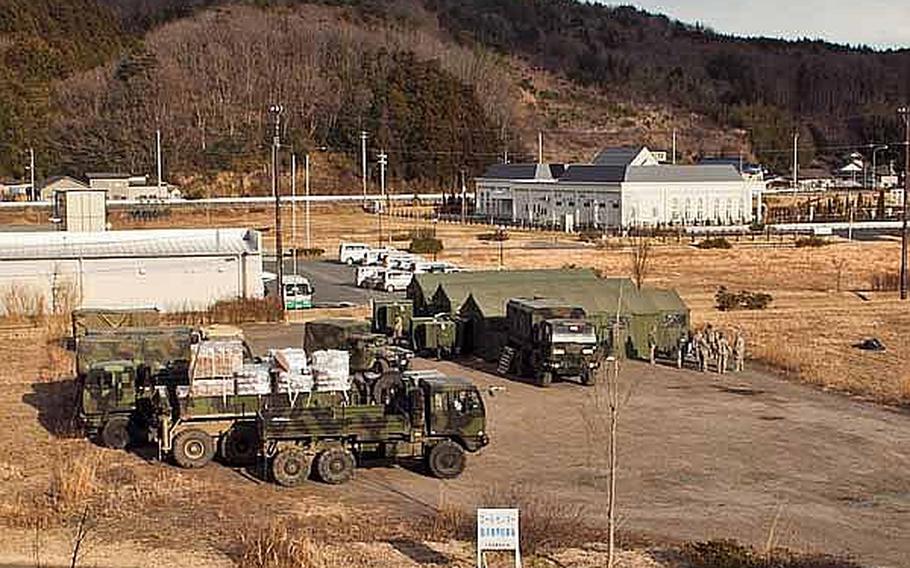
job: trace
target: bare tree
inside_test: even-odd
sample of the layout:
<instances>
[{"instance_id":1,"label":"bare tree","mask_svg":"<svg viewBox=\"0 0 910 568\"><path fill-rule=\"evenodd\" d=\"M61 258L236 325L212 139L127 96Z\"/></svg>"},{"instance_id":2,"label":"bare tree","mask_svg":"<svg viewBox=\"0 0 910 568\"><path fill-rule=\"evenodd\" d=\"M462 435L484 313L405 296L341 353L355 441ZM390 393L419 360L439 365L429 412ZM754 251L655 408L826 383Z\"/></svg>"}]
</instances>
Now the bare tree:
<instances>
[{"instance_id":1,"label":"bare tree","mask_svg":"<svg viewBox=\"0 0 910 568\"><path fill-rule=\"evenodd\" d=\"M652 256L651 242L650 238L644 235L634 235L632 243L632 249L630 255L631 271L633 281L638 289L641 289L644 282L649 275Z\"/></svg>"}]
</instances>

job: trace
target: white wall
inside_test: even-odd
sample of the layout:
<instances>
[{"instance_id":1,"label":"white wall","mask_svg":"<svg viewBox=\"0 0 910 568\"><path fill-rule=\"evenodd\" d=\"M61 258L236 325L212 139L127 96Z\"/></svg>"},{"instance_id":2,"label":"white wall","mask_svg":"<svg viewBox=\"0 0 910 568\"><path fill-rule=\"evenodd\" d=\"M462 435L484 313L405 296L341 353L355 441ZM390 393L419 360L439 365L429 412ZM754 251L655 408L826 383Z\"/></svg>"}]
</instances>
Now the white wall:
<instances>
[{"instance_id":1,"label":"white wall","mask_svg":"<svg viewBox=\"0 0 910 568\"><path fill-rule=\"evenodd\" d=\"M0 261L0 294L6 293L12 286L29 289L44 295L48 306L52 307L53 289L72 289L81 299L80 305L87 307L134 307L155 306L164 311L205 308L218 300L242 297L263 297L263 287L261 278L262 260L260 255L230 256L218 256L82 259Z\"/></svg>"},{"instance_id":2,"label":"white wall","mask_svg":"<svg viewBox=\"0 0 910 568\"><path fill-rule=\"evenodd\" d=\"M646 226L660 224L717 223L721 224L750 223L753 217L751 187L745 182L662 183L627 182L623 183L622 200L622 222L624 226Z\"/></svg>"}]
</instances>

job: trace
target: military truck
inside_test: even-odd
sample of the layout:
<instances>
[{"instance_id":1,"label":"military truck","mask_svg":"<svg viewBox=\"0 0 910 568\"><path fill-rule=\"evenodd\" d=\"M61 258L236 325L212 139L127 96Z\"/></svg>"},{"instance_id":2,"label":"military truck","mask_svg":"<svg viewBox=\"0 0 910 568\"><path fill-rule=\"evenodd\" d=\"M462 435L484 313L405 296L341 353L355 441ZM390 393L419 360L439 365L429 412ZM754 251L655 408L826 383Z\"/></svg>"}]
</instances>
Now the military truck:
<instances>
[{"instance_id":1,"label":"military truck","mask_svg":"<svg viewBox=\"0 0 910 568\"><path fill-rule=\"evenodd\" d=\"M307 321L304 331L304 349L308 352L330 349L350 351L350 366L352 373L361 373L366 375L368 379L374 380L379 376L394 370L403 371L407 369L413 356L413 351L393 345L385 335L370 332L370 322L363 320L335 318Z\"/></svg>"},{"instance_id":2,"label":"military truck","mask_svg":"<svg viewBox=\"0 0 910 568\"><path fill-rule=\"evenodd\" d=\"M144 430L148 408L147 403L158 384L185 381L191 343L197 338L191 328L114 328L104 331L88 330L76 339L76 411L89 436L107 447L122 448Z\"/></svg>"},{"instance_id":3,"label":"military truck","mask_svg":"<svg viewBox=\"0 0 910 568\"><path fill-rule=\"evenodd\" d=\"M521 375L534 378L537 384L545 387L550 385L554 378L577 377L583 385L594 385L598 363L598 342L594 326L586 320L585 312L583 308L552 299L510 299L507 304L508 346L514 358L514 364Z\"/></svg>"},{"instance_id":4,"label":"military truck","mask_svg":"<svg viewBox=\"0 0 910 568\"><path fill-rule=\"evenodd\" d=\"M408 333L413 315L413 304L410 299L377 299L372 301L372 332L390 336L394 336L396 325L400 319L401 332L404 334Z\"/></svg>"},{"instance_id":5,"label":"military truck","mask_svg":"<svg viewBox=\"0 0 910 568\"><path fill-rule=\"evenodd\" d=\"M484 404L476 387L467 380L437 376L414 377L405 375L402 380L403 386L386 405L307 406L298 408L268 406L257 417L262 460L273 480L284 487L298 485L308 478L313 470L319 479L330 484L344 483L353 477L355 466L368 458L375 457L407 460L422 459L430 473L439 478L447 479L459 476L466 466L466 452L477 452L490 442L486 429Z\"/></svg>"},{"instance_id":6,"label":"military truck","mask_svg":"<svg viewBox=\"0 0 910 568\"><path fill-rule=\"evenodd\" d=\"M91 333L130 328L158 327L160 323L160 312L154 307L148 308L129 309L107 308L80 308L73 311L72 316L73 337L76 341L81 337Z\"/></svg>"}]
</instances>

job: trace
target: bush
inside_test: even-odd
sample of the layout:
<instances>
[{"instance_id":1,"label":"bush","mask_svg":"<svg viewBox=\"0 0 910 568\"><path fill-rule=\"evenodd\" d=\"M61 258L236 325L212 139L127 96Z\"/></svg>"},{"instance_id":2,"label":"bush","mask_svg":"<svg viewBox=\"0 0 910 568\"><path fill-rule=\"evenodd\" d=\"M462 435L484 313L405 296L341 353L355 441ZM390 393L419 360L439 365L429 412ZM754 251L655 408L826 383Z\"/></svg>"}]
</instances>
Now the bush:
<instances>
[{"instance_id":1,"label":"bush","mask_svg":"<svg viewBox=\"0 0 910 568\"><path fill-rule=\"evenodd\" d=\"M900 276L898 272L879 272L872 275L870 279L870 285L872 290L881 292L888 291L897 291L899 288L900 280Z\"/></svg>"},{"instance_id":2,"label":"bush","mask_svg":"<svg viewBox=\"0 0 910 568\"><path fill-rule=\"evenodd\" d=\"M442 251L444 247L441 239L430 237L413 238L409 247L409 252L417 254L436 254Z\"/></svg>"},{"instance_id":3,"label":"bush","mask_svg":"<svg viewBox=\"0 0 910 568\"><path fill-rule=\"evenodd\" d=\"M325 253L325 249L319 248L305 248L297 250L298 254L304 258L317 258L323 256Z\"/></svg>"},{"instance_id":4,"label":"bush","mask_svg":"<svg viewBox=\"0 0 910 568\"><path fill-rule=\"evenodd\" d=\"M795 245L797 248L812 247L822 247L831 243L827 240L817 236L811 236L809 237L805 237L799 238L795 241Z\"/></svg>"},{"instance_id":5,"label":"bush","mask_svg":"<svg viewBox=\"0 0 910 568\"><path fill-rule=\"evenodd\" d=\"M505 241L509 240L509 235L507 231L495 231L488 233L482 233L476 236L477 240L484 241L491 241L496 242Z\"/></svg>"},{"instance_id":6,"label":"bush","mask_svg":"<svg viewBox=\"0 0 910 568\"><path fill-rule=\"evenodd\" d=\"M770 294L759 292L754 292L743 290L737 293L730 292L722 285L718 290L715 296L716 306L718 310L723 311L746 310L761 310L767 308L773 298Z\"/></svg>"},{"instance_id":7,"label":"bush","mask_svg":"<svg viewBox=\"0 0 910 568\"><path fill-rule=\"evenodd\" d=\"M711 237L703 240L696 245L699 249L731 249L732 247L731 243L724 237Z\"/></svg>"},{"instance_id":8,"label":"bush","mask_svg":"<svg viewBox=\"0 0 910 568\"><path fill-rule=\"evenodd\" d=\"M810 555L794 553L786 550L773 550L767 554L759 554L754 549L739 544L731 540L714 540L714 541L691 543L684 546L681 551L682 557L691 568L861 568L852 561L825 555Z\"/></svg>"},{"instance_id":9,"label":"bush","mask_svg":"<svg viewBox=\"0 0 910 568\"><path fill-rule=\"evenodd\" d=\"M171 323L179 325L206 325L218 323L225 324L236 324L250 322L273 322L282 320L281 305L273 298L239 298L232 300L226 300L217 302L207 310L201 311L189 310L167 315L167 320Z\"/></svg>"}]
</instances>

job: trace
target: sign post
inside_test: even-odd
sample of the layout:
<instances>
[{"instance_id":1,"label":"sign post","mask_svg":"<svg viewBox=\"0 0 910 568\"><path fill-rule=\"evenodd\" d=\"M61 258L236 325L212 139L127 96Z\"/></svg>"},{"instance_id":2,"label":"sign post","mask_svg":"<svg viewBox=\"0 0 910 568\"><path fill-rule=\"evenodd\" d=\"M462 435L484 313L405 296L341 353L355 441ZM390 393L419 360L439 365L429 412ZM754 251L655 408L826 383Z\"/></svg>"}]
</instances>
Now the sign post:
<instances>
[{"instance_id":1,"label":"sign post","mask_svg":"<svg viewBox=\"0 0 910 568\"><path fill-rule=\"evenodd\" d=\"M518 508L504 509L488 509L482 508L477 510L477 568L483 568L485 564L483 553L488 550L497 551L514 551L515 568L521 568L521 560L519 542L519 512Z\"/></svg>"}]
</instances>

